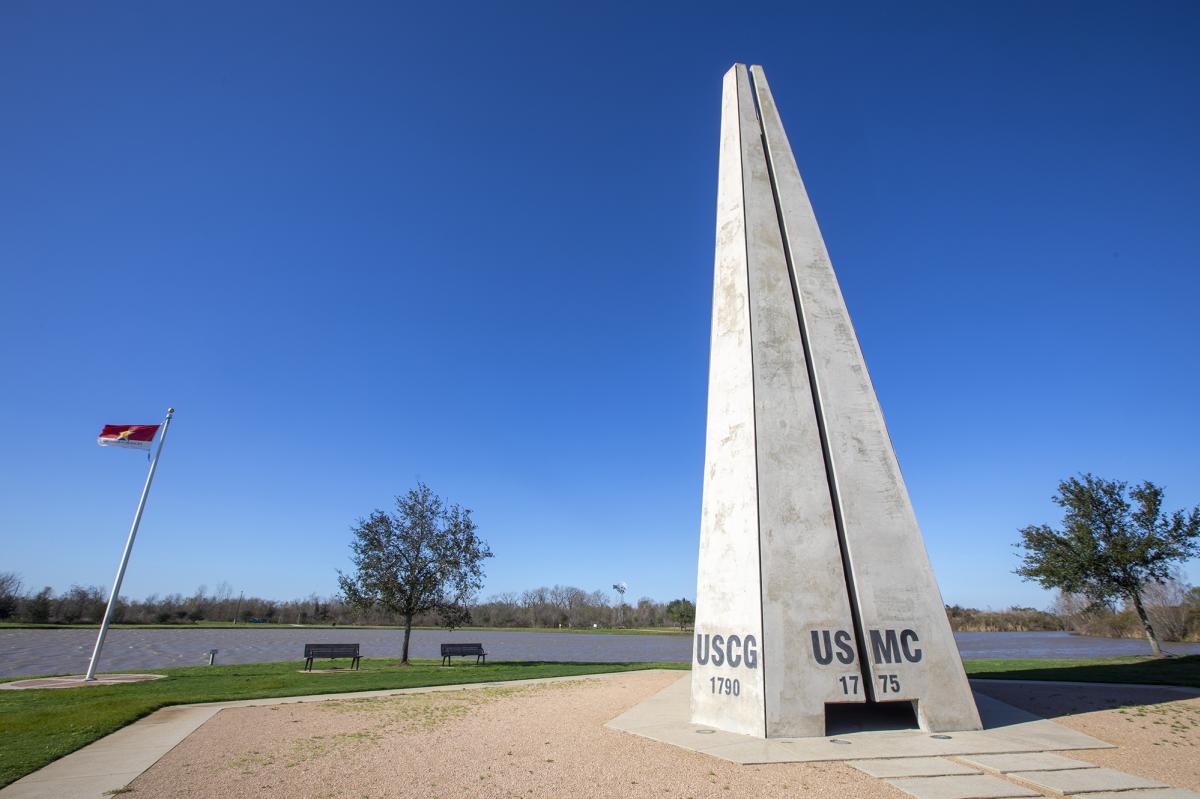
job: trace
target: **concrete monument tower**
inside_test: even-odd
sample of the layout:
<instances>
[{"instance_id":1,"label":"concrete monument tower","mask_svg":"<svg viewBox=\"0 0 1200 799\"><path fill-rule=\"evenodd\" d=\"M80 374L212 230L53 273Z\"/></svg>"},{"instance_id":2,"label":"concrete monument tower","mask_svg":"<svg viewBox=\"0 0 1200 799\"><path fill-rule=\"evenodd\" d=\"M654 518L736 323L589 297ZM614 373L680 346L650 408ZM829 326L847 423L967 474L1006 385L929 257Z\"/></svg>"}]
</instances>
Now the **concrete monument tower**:
<instances>
[{"instance_id":1,"label":"concrete monument tower","mask_svg":"<svg viewBox=\"0 0 1200 799\"><path fill-rule=\"evenodd\" d=\"M930 732L980 729L980 721L873 387L817 223L762 69L736 64L724 77L707 436L692 683L692 722L734 732L769 738L826 735L826 713L846 704L865 712L913 708L919 727Z\"/></svg>"}]
</instances>

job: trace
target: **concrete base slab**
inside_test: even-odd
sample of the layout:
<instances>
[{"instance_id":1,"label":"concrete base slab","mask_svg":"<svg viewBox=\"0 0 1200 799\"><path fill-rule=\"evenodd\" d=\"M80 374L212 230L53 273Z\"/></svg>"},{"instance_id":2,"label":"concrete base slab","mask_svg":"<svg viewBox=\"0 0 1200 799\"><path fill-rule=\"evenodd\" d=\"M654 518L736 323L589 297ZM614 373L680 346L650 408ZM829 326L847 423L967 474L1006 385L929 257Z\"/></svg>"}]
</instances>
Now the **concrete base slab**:
<instances>
[{"instance_id":1,"label":"concrete base slab","mask_svg":"<svg viewBox=\"0 0 1200 799\"><path fill-rule=\"evenodd\" d=\"M863 732L843 734L834 737L765 739L725 732L690 723L690 682L685 676L662 691L610 721L606 726L742 764L860 760L882 758L935 757L962 755L1085 749L1114 748L1110 744L977 693L975 699L983 719L984 730L952 733L935 737L920 731Z\"/></svg>"},{"instance_id":2,"label":"concrete base slab","mask_svg":"<svg viewBox=\"0 0 1200 799\"><path fill-rule=\"evenodd\" d=\"M1130 774L1106 768L1076 769L1056 771L1034 771L1010 772L1005 776L1023 783L1058 796L1071 795L1088 792L1126 791L1136 789L1166 788L1170 786Z\"/></svg>"},{"instance_id":3,"label":"concrete base slab","mask_svg":"<svg viewBox=\"0 0 1200 799\"><path fill-rule=\"evenodd\" d=\"M876 778L923 777L934 776L967 775L979 774L977 770L947 758L935 757L914 757L912 758L882 759L850 761L849 765L856 769Z\"/></svg>"},{"instance_id":4,"label":"concrete base slab","mask_svg":"<svg viewBox=\"0 0 1200 799\"><path fill-rule=\"evenodd\" d=\"M919 799L1013 799L1019 797L1037 797L1038 793L997 777L985 775L949 776L923 777L888 780L888 783Z\"/></svg>"},{"instance_id":5,"label":"concrete base slab","mask_svg":"<svg viewBox=\"0 0 1200 799\"><path fill-rule=\"evenodd\" d=\"M1200 794L1193 791L1186 791L1182 788L1166 788L1159 792L1154 789L1147 789L1147 791L1104 791L1097 793L1076 793L1071 799L1200 799Z\"/></svg>"},{"instance_id":6,"label":"concrete base slab","mask_svg":"<svg viewBox=\"0 0 1200 799\"><path fill-rule=\"evenodd\" d=\"M1003 774L1020 771L1052 771L1097 768L1094 764L1065 757L1047 752L1004 754L996 755L979 755L961 758L966 762L985 770Z\"/></svg>"},{"instance_id":7,"label":"concrete base slab","mask_svg":"<svg viewBox=\"0 0 1200 799\"><path fill-rule=\"evenodd\" d=\"M83 686L93 686L110 685L163 679L167 675L155 674L106 674L97 676L93 681L85 681L85 675L75 675L55 677L37 678L0 683L0 690L21 690L40 689L77 688Z\"/></svg>"}]
</instances>

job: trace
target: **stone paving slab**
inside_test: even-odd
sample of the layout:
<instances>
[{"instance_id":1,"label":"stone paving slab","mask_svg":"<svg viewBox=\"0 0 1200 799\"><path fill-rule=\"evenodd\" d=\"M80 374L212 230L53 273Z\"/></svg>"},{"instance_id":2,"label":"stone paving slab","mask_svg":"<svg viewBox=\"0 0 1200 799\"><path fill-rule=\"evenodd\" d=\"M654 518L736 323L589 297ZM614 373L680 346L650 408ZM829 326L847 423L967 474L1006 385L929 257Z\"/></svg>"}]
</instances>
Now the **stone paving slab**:
<instances>
[{"instance_id":1,"label":"stone paving slab","mask_svg":"<svg viewBox=\"0 0 1200 799\"><path fill-rule=\"evenodd\" d=\"M858 770L877 778L917 777L979 774L977 770L947 758L937 757L914 757L912 758L892 758L850 761L849 765Z\"/></svg>"},{"instance_id":2,"label":"stone paving slab","mask_svg":"<svg viewBox=\"0 0 1200 799\"><path fill-rule=\"evenodd\" d=\"M1038 793L998 777L980 774L968 776L945 776L887 779L888 783L919 799L1013 799L1019 797L1037 797Z\"/></svg>"},{"instance_id":3,"label":"stone paving slab","mask_svg":"<svg viewBox=\"0 0 1200 799\"><path fill-rule=\"evenodd\" d=\"M1193 791L1186 791L1182 788L1175 788L1155 789L1151 788L1144 791L1104 791L1097 793L1075 793L1071 799L1200 799L1200 794Z\"/></svg>"},{"instance_id":4,"label":"stone paving slab","mask_svg":"<svg viewBox=\"0 0 1200 799\"><path fill-rule=\"evenodd\" d=\"M1164 784L1133 775L1107 768L1095 768L1093 769L1076 769L1056 771L1029 771L1009 772L1008 777L1059 796L1072 795L1089 792L1126 791L1134 789L1167 788Z\"/></svg>"},{"instance_id":5,"label":"stone paving slab","mask_svg":"<svg viewBox=\"0 0 1200 799\"><path fill-rule=\"evenodd\" d=\"M1096 768L1092 763L1069 758L1049 752L1032 752L1005 754L962 756L963 761L988 771L1003 773L1018 771L1043 771Z\"/></svg>"}]
</instances>

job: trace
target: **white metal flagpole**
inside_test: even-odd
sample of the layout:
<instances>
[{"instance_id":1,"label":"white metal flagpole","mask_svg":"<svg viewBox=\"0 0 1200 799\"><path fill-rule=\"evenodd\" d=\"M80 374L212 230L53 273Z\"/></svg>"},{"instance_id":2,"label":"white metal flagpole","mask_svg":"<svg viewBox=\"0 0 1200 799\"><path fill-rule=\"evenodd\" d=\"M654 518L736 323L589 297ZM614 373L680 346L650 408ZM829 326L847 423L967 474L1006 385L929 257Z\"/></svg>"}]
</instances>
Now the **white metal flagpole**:
<instances>
[{"instance_id":1,"label":"white metal flagpole","mask_svg":"<svg viewBox=\"0 0 1200 799\"><path fill-rule=\"evenodd\" d=\"M94 681L96 668L109 626L111 613L118 598L121 586L158 462L161 455L170 422L174 412L174 408L168 408L155 454L150 466L116 576L113 588L110 594L95 646L84 681Z\"/></svg>"}]
</instances>

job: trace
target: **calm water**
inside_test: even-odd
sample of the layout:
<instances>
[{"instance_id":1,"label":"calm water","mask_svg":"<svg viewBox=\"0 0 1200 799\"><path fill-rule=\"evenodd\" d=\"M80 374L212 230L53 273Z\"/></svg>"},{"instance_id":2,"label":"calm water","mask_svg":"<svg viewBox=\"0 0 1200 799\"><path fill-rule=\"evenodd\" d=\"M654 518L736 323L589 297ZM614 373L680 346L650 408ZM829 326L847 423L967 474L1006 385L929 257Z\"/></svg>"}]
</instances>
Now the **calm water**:
<instances>
[{"instance_id":1,"label":"calm water","mask_svg":"<svg viewBox=\"0 0 1200 799\"><path fill-rule=\"evenodd\" d=\"M208 649L218 649L217 662L225 664L299 659L306 642L358 642L365 657L399 657L402 640L401 631L379 630L271 628L253 626L242 629L112 630L107 639L100 668L107 671L205 664ZM482 642L492 660L600 661L688 661L692 653L690 636L438 631L413 630L410 656L437 659L439 642ZM1002 658L1070 658L1149 654L1148 645L1143 641L1083 637L1054 633L959 633L955 636L963 659ZM0 677L60 673L83 673L95 640L95 630L39 629L35 630L0 630ZM1200 654L1200 644L1169 644L1167 650L1179 654Z\"/></svg>"}]
</instances>

